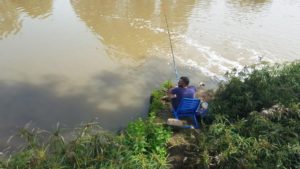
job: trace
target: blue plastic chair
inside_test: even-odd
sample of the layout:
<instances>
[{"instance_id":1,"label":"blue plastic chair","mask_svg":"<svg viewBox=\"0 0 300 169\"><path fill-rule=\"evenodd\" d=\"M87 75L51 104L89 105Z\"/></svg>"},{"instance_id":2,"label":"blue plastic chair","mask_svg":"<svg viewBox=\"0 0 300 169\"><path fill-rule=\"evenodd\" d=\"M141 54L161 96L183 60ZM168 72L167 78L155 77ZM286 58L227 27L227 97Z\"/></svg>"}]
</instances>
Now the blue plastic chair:
<instances>
[{"instance_id":1,"label":"blue plastic chair","mask_svg":"<svg viewBox=\"0 0 300 169\"><path fill-rule=\"evenodd\" d=\"M196 113L197 109L200 104L200 100L198 99L187 98L183 98L180 102L180 103L176 110L173 110L172 112L175 117L175 118L179 120L180 117L192 117L194 122L194 126L195 128L199 128L199 125L196 117ZM186 125L185 127L187 127Z\"/></svg>"}]
</instances>

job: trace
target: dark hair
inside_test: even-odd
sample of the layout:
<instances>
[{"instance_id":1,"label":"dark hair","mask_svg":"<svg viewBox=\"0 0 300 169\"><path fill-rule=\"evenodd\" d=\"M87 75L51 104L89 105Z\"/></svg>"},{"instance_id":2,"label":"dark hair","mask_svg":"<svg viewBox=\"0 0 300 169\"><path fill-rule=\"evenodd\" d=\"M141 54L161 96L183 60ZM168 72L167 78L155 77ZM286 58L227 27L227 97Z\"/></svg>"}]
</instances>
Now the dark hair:
<instances>
[{"instance_id":1,"label":"dark hair","mask_svg":"<svg viewBox=\"0 0 300 169\"><path fill-rule=\"evenodd\" d=\"M185 76L183 76L179 78L184 82L185 85L189 85L189 78Z\"/></svg>"}]
</instances>

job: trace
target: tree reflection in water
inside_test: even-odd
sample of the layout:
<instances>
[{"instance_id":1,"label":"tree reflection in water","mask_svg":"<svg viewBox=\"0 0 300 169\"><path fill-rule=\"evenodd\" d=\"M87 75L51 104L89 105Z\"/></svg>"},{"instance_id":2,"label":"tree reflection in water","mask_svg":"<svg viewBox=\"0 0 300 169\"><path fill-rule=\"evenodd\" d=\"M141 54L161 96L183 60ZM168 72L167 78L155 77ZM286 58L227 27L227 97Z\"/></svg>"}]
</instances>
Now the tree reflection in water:
<instances>
[{"instance_id":1,"label":"tree reflection in water","mask_svg":"<svg viewBox=\"0 0 300 169\"><path fill-rule=\"evenodd\" d=\"M17 34L20 30L22 26L22 20L21 15L24 13L31 17L32 18L45 18L49 16L51 14L53 1L51 0L25 0L27 1L21 0L1 0L0 3L0 39L6 38L8 35L13 34Z\"/></svg>"}]
</instances>

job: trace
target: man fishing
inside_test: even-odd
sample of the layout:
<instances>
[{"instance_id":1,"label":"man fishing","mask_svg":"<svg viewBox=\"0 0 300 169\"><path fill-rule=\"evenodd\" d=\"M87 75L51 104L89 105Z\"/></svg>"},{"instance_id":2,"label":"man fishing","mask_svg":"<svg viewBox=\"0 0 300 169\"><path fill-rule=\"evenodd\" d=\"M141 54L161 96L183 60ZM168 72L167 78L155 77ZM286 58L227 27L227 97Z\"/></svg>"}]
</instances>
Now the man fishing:
<instances>
[{"instance_id":1,"label":"man fishing","mask_svg":"<svg viewBox=\"0 0 300 169\"><path fill-rule=\"evenodd\" d=\"M196 93L197 89L193 86L189 86L189 78L184 76L183 76L181 77L180 77L178 82L178 86L169 90L168 93L168 94L171 99L171 103L174 110L176 110L182 98L195 98Z\"/></svg>"},{"instance_id":2,"label":"man fishing","mask_svg":"<svg viewBox=\"0 0 300 169\"><path fill-rule=\"evenodd\" d=\"M178 86L169 90L168 93L168 97L171 98L171 101L172 107L175 111L176 110L182 98L195 98L196 93L197 89L193 86L189 86L189 78L184 76L180 77L178 82ZM169 29L168 21L165 13L164 11L165 20L167 28L168 35L170 44L171 54L172 54L174 71L176 76L176 79L178 79L178 72L176 66L174 54L171 37Z\"/></svg>"}]
</instances>

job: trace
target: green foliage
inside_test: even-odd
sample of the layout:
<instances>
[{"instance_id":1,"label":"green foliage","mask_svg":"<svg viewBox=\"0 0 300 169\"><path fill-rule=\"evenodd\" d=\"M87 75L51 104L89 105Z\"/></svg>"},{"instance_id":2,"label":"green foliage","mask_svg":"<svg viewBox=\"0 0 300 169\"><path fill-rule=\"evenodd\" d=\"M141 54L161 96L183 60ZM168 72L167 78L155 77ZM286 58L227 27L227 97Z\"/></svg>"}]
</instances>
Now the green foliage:
<instances>
[{"instance_id":1,"label":"green foliage","mask_svg":"<svg viewBox=\"0 0 300 169\"><path fill-rule=\"evenodd\" d=\"M144 121L140 119L136 121L129 124L126 130L125 137L128 139L125 139L125 145L127 145L133 153L134 157L139 157L148 156L143 160L150 159L156 162L147 161L152 164L154 168L167 168L167 152L166 145L167 141L171 136L171 131L168 129L162 126L162 124L155 123L155 117L154 113L151 113L149 118ZM140 159L136 162L141 162Z\"/></svg>"},{"instance_id":2,"label":"green foliage","mask_svg":"<svg viewBox=\"0 0 300 169\"><path fill-rule=\"evenodd\" d=\"M161 85L160 89L154 90L151 95L151 102L149 110L149 112L159 112L168 109L167 105L163 104L161 100L167 93L168 90L173 87L173 85L171 81L167 81Z\"/></svg>"},{"instance_id":3,"label":"green foliage","mask_svg":"<svg viewBox=\"0 0 300 169\"><path fill-rule=\"evenodd\" d=\"M21 151L15 154L10 158L1 162L1 167L9 169L40 169L55 168L59 169L80 168L109 168L113 169L118 168L134 169L139 168L167 168L167 154L166 145L167 139L171 136L171 132L160 124L154 122L155 116L153 115L144 121L140 119L134 122L130 123L124 134L116 135L103 131L97 124L92 123L81 126L76 132L77 133L75 139L69 142L65 142L63 137L58 130L48 136L45 142L41 140L46 137L37 132L33 132L23 129L22 134L27 143Z\"/></svg>"},{"instance_id":4,"label":"green foliage","mask_svg":"<svg viewBox=\"0 0 300 169\"><path fill-rule=\"evenodd\" d=\"M198 144L199 151L204 153L199 158L201 168L261 168L300 168L300 144L299 137L300 119L289 119L289 122L282 120L276 120L272 117L270 118L256 112L252 112L247 119L241 120L235 123L216 122L210 126L208 130L203 130L203 132L198 135ZM284 114L281 119L286 119L289 114ZM292 114L297 114L296 112L290 112ZM294 126L290 126L291 122Z\"/></svg>"},{"instance_id":5,"label":"green foliage","mask_svg":"<svg viewBox=\"0 0 300 169\"><path fill-rule=\"evenodd\" d=\"M250 70L248 69L238 72L234 69L231 73L227 73L228 81L220 84L218 90L216 91L215 98L212 102L210 111L214 114L222 113L230 117L230 120L236 120L240 118L247 117L251 111L260 111L264 108L268 108L275 104L280 103L286 106L300 102L300 62L295 62L291 63L287 63L282 65L276 65L272 66L268 65L254 65Z\"/></svg>"},{"instance_id":6,"label":"green foliage","mask_svg":"<svg viewBox=\"0 0 300 169\"><path fill-rule=\"evenodd\" d=\"M149 118L145 121L143 121L140 119L134 122L129 124L126 130L126 136L129 138L126 140L126 144L130 146L134 152L138 152L138 153L142 152L146 154L151 153L155 153L161 157L166 157L167 154L166 147L167 140L171 137L171 133L169 129L163 127L162 124L156 124L155 121L155 117L154 113L151 113Z\"/></svg>"},{"instance_id":7,"label":"green foliage","mask_svg":"<svg viewBox=\"0 0 300 169\"><path fill-rule=\"evenodd\" d=\"M300 129L300 62L273 66L265 65L258 69L256 64L249 72L245 71L240 72L234 71L227 74L228 78L228 82L221 84L216 93L215 97L210 106L210 111L214 116L213 124L203 129L201 133L197 135L196 144L198 149L201 153L196 166L200 168L243 168L247 169L258 168L300 168L300 138L299 140Z\"/></svg>"}]
</instances>

